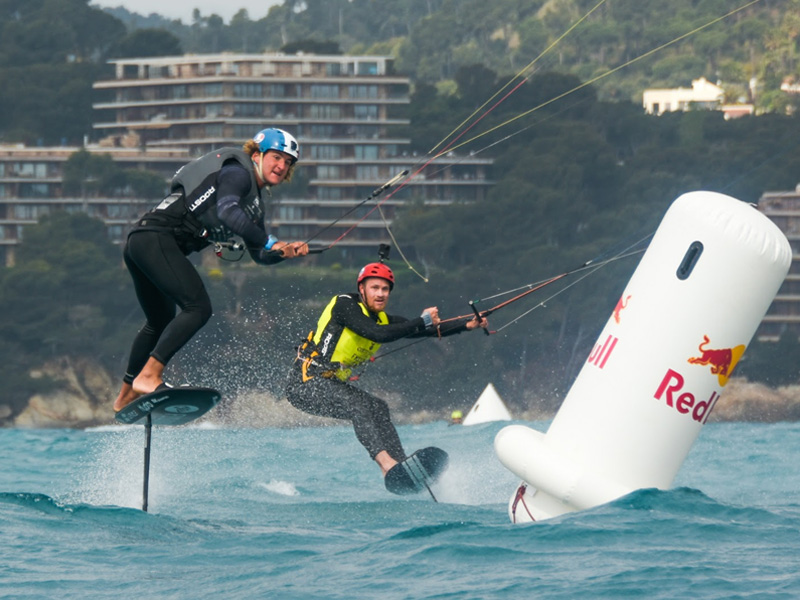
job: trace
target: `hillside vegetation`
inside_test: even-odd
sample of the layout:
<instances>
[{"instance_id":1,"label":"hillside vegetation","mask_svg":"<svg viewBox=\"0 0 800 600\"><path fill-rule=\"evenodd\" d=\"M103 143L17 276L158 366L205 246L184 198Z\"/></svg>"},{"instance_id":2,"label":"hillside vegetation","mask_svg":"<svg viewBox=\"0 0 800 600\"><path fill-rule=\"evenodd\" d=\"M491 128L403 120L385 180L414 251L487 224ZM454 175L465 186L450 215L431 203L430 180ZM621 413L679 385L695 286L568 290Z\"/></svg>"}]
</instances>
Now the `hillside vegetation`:
<instances>
[{"instance_id":1,"label":"hillside vegetation","mask_svg":"<svg viewBox=\"0 0 800 600\"><path fill-rule=\"evenodd\" d=\"M781 80L796 75L798 1L762 1L691 35L692 31L736 8L723 1L657 3L608 0L581 21L596 3L426 0L286 2L256 22L241 13L230 22L198 14L191 25L90 8L85 0L0 0L0 139L4 142L78 143L91 129L91 81L107 75L106 58L154 53L284 50L316 47L353 53L385 53L397 56L397 69L413 77L410 137L420 159L464 131L454 152L494 157L493 188L485 201L430 208L411 198L392 229L400 248L429 280L426 284L404 265L395 247L390 263L399 277L390 312L412 316L435 303L445 317L469 312L468 300L484 298L642 247L672 201L684 192L706 188L756 203L763 191L793 189L800 178L800 120L790 112L790 96L779 91ZM492 315L493 337L474 334L418 344L386 356L368 369L362 382L384 394L401 396L409 409L460 407L492 381L511 406L552 410L562 400L638 260L635 256L613 262L570 287L551 286ZM0 270L0 375L7 384L5 399L18 413L32 393L48 388L46 379L30 379L27 369L63 355L91 357L117 377L122 371L129 342L141 318L117 249L105 240L101 224L82 215L52 215L27 233L17 266ZM238 262L206 267L216 316L171 366L175 379L216 385L228 393L255 388L280 393L295 344L313 327L318 313L333 294L351 289L358 266L336 248L316 262L264 269ZM695 111L655 117L644 115L637 96L645 86L687 84L700 75L729 84L732 95L745 95L754 76L760 115L726 122L720 112ZM750 347L736 373L775 386L799 382L798 341L788 336L780 344ZM79 168L104 168L79 154L69 177L84 180ZM662 45L663 49L589 85L585 83ZM552 44L522 80L512 78ZM487 105L486 101L511 80L515 82ZM466 133L472 113L481 121Z\"/></svg>"}]
</instances>

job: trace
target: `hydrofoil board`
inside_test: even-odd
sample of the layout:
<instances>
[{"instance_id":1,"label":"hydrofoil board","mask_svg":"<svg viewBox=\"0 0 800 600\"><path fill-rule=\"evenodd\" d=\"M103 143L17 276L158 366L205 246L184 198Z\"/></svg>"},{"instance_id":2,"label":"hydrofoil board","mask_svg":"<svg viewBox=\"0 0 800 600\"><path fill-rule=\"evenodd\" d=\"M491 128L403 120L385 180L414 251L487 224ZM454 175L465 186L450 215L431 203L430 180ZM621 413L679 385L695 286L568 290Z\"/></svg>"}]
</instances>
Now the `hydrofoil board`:
<instances>
[{"instance_id":1,"label":"hydrofoil board","mask_svg":"<svg viewBox=\"0 0 800 600\"><path fill-rule=\"evenodd\" d=\"M428 447L416 451L404 461L399 463L387 472L385 479L385 486L388 491L395 494L402 495L417 493L426 489L430 492L430 485L434 483L445 470L448 463L448 454L442 449L435 447Z\"/></svg>"},{"instance_id":2,"label":"hydrofoil board","mask_svg":"<svg viewBox=\"0 0 800 600\"><path fill-rule=\"evenodd\" d=\"M127 424L133 424L150 415L152 424L157 425L181 425L192 421L200 417L213 408L221 400L221 395L218 391L211 388L182 386L173 388L164 388L142 396L116 413L115 417L117 421Z\"/></svg>"}]
</instances>

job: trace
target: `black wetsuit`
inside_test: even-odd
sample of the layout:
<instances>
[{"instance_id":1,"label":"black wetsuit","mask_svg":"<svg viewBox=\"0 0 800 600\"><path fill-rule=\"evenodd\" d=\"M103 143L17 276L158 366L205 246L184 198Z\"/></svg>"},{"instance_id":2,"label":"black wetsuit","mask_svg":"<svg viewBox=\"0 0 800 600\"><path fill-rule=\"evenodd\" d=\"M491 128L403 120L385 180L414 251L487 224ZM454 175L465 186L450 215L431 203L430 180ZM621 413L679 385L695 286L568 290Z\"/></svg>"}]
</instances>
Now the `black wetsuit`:
<instances>
[{"instance_id":1,"label":"black wetsuit","mask_svg":"<svg viewBox=\"0 0 800 600\"><path fill-rule=\"evenodd\" d=\"M123 254L124 261L131 275L138 300L145 314L146 322L133 341L124 381L130 384L151 356L166 365L174 355L208 320L212 313L211 301L195 266L186 258L190 253L201 250L215 241L227 241L234 233L243 239L254 261L263 264L272 264L283 260L278 253L263 250L268 238L263 218L263 209L258 189L247 155L235 149L221 149L187 164L190 176L181 178L182 170L177 173L172 185L172 193L155 208L143 216L129 235ZM196 214L198 206L204 213ZM176 307L181 308L176 317Z\"/></svg>"},{"instance_id":2,"label":"black wetsuit","mask_svg":"<svg viewBox=\"0 0 800 600\"><path fill-rule=\"evenodd\" d=\"M379 452L386 450L396 461L403 461L406 456L395 427L391 421L389 407L385 401L370 394L337 377L335 373L339 365L330 363L342 331L347 329L362 337L377 343L385 343L407 338L438 335L442 337L466 331L466 323L469 318L444 324L437 328L426 328L422 318L407 319L399 316L387 315L388 323L378 324L379 316L371 312L365 313L358 294L343 294L335 299L325 331L332 333L335 339L332 343L312 346L318 353L311 362L307 360L305 377L303 370L304 363L299 357L293 365L287 390L287 399L295 407L305 412L319 416L348 420L353 423L356 437L366 449L373 460ZM308 345L302 354L309 356Z\"/></svg>"}]
</instances>

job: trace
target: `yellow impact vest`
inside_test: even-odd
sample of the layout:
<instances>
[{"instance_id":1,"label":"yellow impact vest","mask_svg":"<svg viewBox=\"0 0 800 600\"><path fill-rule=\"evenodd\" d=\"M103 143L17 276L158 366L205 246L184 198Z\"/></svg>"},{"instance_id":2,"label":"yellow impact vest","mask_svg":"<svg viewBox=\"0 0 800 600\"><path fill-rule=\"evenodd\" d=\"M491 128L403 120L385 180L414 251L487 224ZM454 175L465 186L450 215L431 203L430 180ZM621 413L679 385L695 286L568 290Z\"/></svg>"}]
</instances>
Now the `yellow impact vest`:
<instances>
[{"instance_id":1,"label":"yellow impact vest","mask_svg":"<svg viewBox=\"0 0 800 600\"><path fill-rule=\"evenodd\" d=\"M341 365L334 373L336 377L343 381L347 381L352 372L351 368L369 360L380 348L381 344L358 335L346 327L342 329L337 339L334 331L326 331L331 319L332 310L338 298L336 295L329 303L324 310L318 322L313 340L318 350L329 362ZM378 315L378 325L385 325L389 323L386 313L382 311ZM358 304L364 314L369 317L370 313L364 303L359 300ZM333 354L328 354L329 344L334 344Z\"/></svg>"}]
</instances>

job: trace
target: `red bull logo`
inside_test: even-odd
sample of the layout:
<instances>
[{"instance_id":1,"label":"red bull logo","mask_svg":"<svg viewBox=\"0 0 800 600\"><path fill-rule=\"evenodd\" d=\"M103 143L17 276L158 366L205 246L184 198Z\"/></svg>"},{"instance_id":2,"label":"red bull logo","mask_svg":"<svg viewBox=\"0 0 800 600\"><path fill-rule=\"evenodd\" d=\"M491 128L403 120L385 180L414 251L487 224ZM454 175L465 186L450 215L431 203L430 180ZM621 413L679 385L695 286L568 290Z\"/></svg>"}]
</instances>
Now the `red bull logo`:
<instances>
[{"instance_id":1,"label":"red bull logo","mask_svg":"<svg viewBox=\"0 0 800 600\"><path fill-rule=\"evenodd\" d=\"M626 308L631 297L629 294L627 297L620 297L613 312L613 317L616 323L619 324L621 320L621 314L622 310Z\"/></svg>"},{"instance_id":2,"label":"red bull logo","mask_svg":"<svg viewBox=\"0 0 800 600\"><path fill-rule=\"evenodd\" d=\"M691 364L710 366L710 373L717 375L720 386L725 386L736 365L741 358L745 350L745 345L738 345L732 348L713 349L707 347L710 342L708 335L703 336L704 341L699 346L700 356L688 358L688 362Z\"/></svg>"},{"instance_id":3,"label":"red bull logo","mask_svg":"<svg viewBox=\"0 0 800 600\"><path fill-rule=\"evenodd\" d=\"M603 369L606 364L618 341L617 337L610 335L609 334L602 345L599 343L595 345L588 359L589 363Z\"/></svg>"},{"instance_id":4,"label":"red bull logo","mask_svg":"<svg viewBox=\"0 0 800 600\"><path fill-rule=\"evenodd\" d=\"M693 420L702 424L706 422L720 396L716 391L712 392L708 400L697 401L695 393L684 389L685 379L679 372L669 368L654 394L654 398L658 400L664 399L667 406L675 409L679 414L690 415Z\"/></svg>"}]
</instances>

